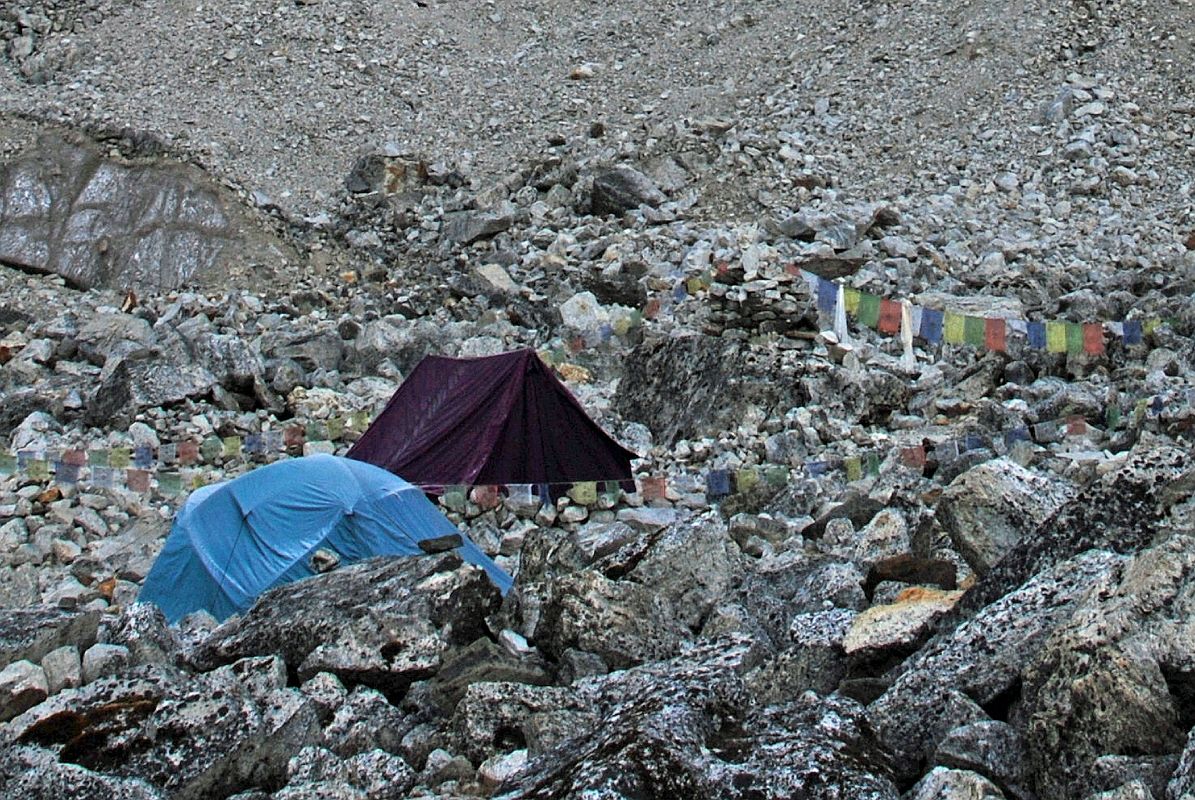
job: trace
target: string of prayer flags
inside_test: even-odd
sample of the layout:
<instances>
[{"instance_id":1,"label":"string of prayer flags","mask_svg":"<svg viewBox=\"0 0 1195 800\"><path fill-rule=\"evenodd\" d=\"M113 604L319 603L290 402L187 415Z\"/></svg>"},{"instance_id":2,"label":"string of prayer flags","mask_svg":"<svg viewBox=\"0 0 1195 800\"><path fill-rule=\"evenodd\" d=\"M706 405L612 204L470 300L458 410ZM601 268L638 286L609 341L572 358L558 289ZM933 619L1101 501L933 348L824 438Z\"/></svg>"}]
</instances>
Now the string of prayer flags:
<instances>
[{"instance_id":1,"label":"string of prayer flags","mask_svg":"<svg viewBox=\"0 0 1195 800\"><path fill-rule=\"evenodd\" d=\"M708 499L717 499L731 495L731 482L729 470L718 469L708 471L706 485L706 494Z\"/></svg>"}]
</instances>

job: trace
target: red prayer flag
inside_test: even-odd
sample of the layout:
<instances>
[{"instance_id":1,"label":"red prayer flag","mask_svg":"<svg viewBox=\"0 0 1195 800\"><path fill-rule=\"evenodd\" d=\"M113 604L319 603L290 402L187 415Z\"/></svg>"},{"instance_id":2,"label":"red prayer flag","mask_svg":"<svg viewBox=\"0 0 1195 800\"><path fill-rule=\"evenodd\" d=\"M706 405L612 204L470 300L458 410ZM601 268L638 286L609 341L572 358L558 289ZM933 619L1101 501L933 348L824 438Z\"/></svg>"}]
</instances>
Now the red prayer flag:
<instances>
[{"instance_id":1,"label":"red prayer flag","mask_svg":"<svg viewBox=\"0 0 1195 800\"><path fill-rule=\"evenodd\" d=\"M899 303L893 300L887 299L881 299L878 326L878 330L882 333L893 335L899 333L901 325L901 307Z\"/></svg>"},{"instance_id":2,"label":"red prayer flag","mask_svg":"<svg viewBox=\"0 0 1195 800\"><path fill-rule=\"evenodd\" d=\"M640 479L639 484L639 490L642 500L646 502L659 499L665 499L666 493L666 478L662 476L656 477L648 477Z\"/></svg>"},{"instance_id":3,"label":"red prayer flag","mask_svg":"<svg viewBox=\"0 0 1195 800\"><path fill-rule=\"evenodd\" d=\"M141 469L128 469L126 472L126 483L129 490L139 493L148 493L150 484L149 479L149 471Z\"/></svg>"},{"instance_id":4,"label":"red prayer flag","mask_svg":"<svg viewBox=\"0 0 1195 800\"><path fill-rule=\"evenodd\" d=\"M1066 424L1066 432L1068 436L1077 436L1087 434L1087 427L1086 420L1080 416L1072 416L1067 419Z\"/></svg>"},{"instance_id":5,"label":"red prayer flag","mask_svg":"<svg viewBox=\"0 0 1195 800\"><path fill-rule=\"evenodd\" d=\"M1084 323L1082 329L1083 349L1085 353L1093 355L1099 355L1103 354L1105 350L1103 325L1099 323Z\"/></svg>"},{"instance_id":6,"label":"red prayer flag","mask_svg":"<svg viewBox=\"0 0 1195 800\"><path fill-rule=\"evenodd\" d=\"M642 314L649 319L654 319L659 312L661 305L660 300L656 298L652 298L646 305Z\"/></svg>"},{"instance_id":7,"label":"red prayer flag","mask_svg":"<svg viewBox=\"0 0 1195 800\"><path fill-rule=\"evenodd\" d=\"M502 502L502 497L498 485L481 485L472 487L470 494L470 500L478 506L484 511L487 511L498 507Z\"/></svg>"},{"instance_id":8,"label":"red prayer flag","mask_svg":"<svg viewBox=\"0 0 1195 800\"><path fill-rule=\"evenodd\" d=\"M1000 318L989 318L985 320L985 347L989 350L1003 352L1006 350L1006 324L1004 319Z\"/></svg>"},{"instance_id":9,"label":"red prayer flag","mask_svg":"<svg viewBox=\"0 0 1195 800\"><path fill-rule=\"evenodd\" d=\"M923 446L918 445L902 449L901 454L901 459L905 466L919 469L925 465L925 451Z\"/></svg>"},{"instance_id":10,"label":"red prayer flag","mask_svg":"<svg viewBox=\"0 0 1195 800\"><path fill-rule=\"evenodd\" d=\"M790 275L795 276L799 275L801 271L800 267L796 263L791 263L786 265L784 269L786 273Z\"/></svg>"},{"instance_id":11,"label":"red prayer flag","mask_svg":"<svg viewBox=\"0 0 1195 800\"><path fill-rule=\"evenodd\" d=\"M285 447L296 447L301 446L305 443L306 433L304 427L299 425L294 425L284 429L283 439Z\"/></svg>"},{"instance_id":12,"label":"red prayer flag","mask_svg":"<svg viewBox=\"0 0 1195 800\"><path fill-rule=\"evenodd\" d=\"M199 451L198 444L192 440L179 442L177 448L178 460L181 465L193 464L198 461Z\"/></svg>"}]
</instances>

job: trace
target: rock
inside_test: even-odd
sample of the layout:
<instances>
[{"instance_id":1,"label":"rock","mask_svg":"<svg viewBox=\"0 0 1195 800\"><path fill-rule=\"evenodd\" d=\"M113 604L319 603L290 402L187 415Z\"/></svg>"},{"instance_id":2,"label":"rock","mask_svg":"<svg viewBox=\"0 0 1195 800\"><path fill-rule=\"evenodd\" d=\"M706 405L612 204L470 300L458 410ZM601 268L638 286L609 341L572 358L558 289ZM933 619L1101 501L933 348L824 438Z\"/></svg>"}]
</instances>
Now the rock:
<instances>
[{"instance_id":1,"label":"rock","mask_svg":"<svg viewBox=\"0 0 1195 800\"><path fill-rule=\"evenodd\" d=\"M872 564L864 584L864 592L870 599L876 587L882 582L891 581L909 584L934 584L943 589L955 589L957 584L957 569L954 563L941 559L922 559L906 554L881 559Z\"/></svg>"},{"instance_id":2,"label":"rock","mask_svg":"<svg viewBox=\"0 0 1195 800\"><path fill-rule=\"evenodd\" d=\"M114 311L96 314L81 327L75 338L81 354L94 364L102 366L110 360L114 362L127 357L145 357L150 355L156 340L150 323L139 317Z\"/></svg>"},{"instance_id":3,"label":"rock","mask_svg":"<svg viewBox=\"0 0 1195 800\"><path fill-rule=\"evenodd\" d=\"M335 712L344 702L348 695L348 691L336 676L326 672L320 672L310 678L301 685L300 690L309 698L316 710L322 723L327 723Z\"/></svg>"},{"instance_id":4,"label":"rock","mask_svg":"<svg viewBox=\"0 0 1195 800\"><path fill-rule=\"evenodd\" d=\"M214 376L202 367L186 364L178 365L138 359L124 359L109 371L87 405L88 418L98 425L125 427L133 421L132 416L143 408L158 407L209 394L217 382Z\"/></svg>"},{"instance_id":5,"label":"rock","mask_svg":"<svg viewBox=\"0 0 1195 800\"><path fill-rule=\"evenodd\" d=\"M1004 800L1005 796L997 787L981 775L969 771L936 767L910 790L908 796L909 800Z\"/></svg>"},{"instance_id":6,"label":"rock","mask_svg":"<svg viewBox=\"0 0 1195 800\"><path fill-rule=\"evenodd\" d=\"M37 800L54 797L71 798L75 800L103 800L107 798L120 798L124 800L164 800L166 796L141 779L114 777L98 773L74 764L60 762L55 753L38 747L22 746L0 747L0 794L11 800Z\"/></svg>"},{"instance_id":7,"label":"rock","mask_svg":"<svg viewBox=\"0 0 1195 800\"><path fill-rule=\"evenodd\" d=\"M585 332L596 332L601 326L609 321L609 314L596 299L592 292L585 291L575 294L564 302L560 307L561 321L567 326L575 330Z\"/></svg>"},{"instance_id":8,"label":"rock","mask_svg":"<svg viewBox=\"0 0 1195 800\"><path fill-rule=\"evenodd\" d=\"M865 655L888 650L906 650L918 642L934 619L950 610L963 592L957 592L912 588L901 593L894 604L872 606L855 618L843 641L844 652L848 655Z\"/></svg>"},{"instance_id":9,"label":"rock","mask_svg":"<svg viewBox=\"0 0 1195 800\"><path fill-rule=\"evenodd\" d=\"M73 611L44 606L36 606L29 608L0 610L0 668L21 659L39 663L49 652L70 644L83 651L95 643L100 615L93 611Z\"/></svg>"},{"instance_id":10,"label":"rock","mask_svg":"<svg viewBox=\"0 0 1195 800\"><path fill-rule=\"evenodd\" d=\"M90 683L104 676L118 674L129 665L129 650L124 645L94 644L84 652L82 660L82 675L84 683Z\"/></svg>"},{"instance_id":11,"label":"rock","mask_svg":"<svg viewBox=\"0 0 1195 800\"><path fill-rule=\"evenodd\" d=\"M122 608L119 614L105 618L98 637L101 643L125 647L128 651L130 663L134 665L155 664L173 665L182 659L181 645L174 631L167 625L164 614L153 604L135 603Z\"/></svg>"},{"instance_id":12,"label":"rock","mask_svg":"<svg viewBox=\"0 0 1195 800\"><path fill-rule=\"evenodd\" d=\"M1146 783L1139 780L1135 780L1114 789L1089 795L1087 800L1154 800L1155 796Z\"/></svg>"},{"instance_id":13,"label":"rock","mask_svg":"<svg viewBox=\"0 0 1195 800\"><path fill-rule=\"evenodd\" d=\"M188 800L227 795L246 786L282 784L288 760L319 733L313 707L297 691L283 688L273 658L224 667L208 674L186 677L159 667L143 667L134 678L105 677L78 689L67 689L10 722L9 733L16 742L57 749L60 758L103 775L131 772L166 796Z\"/></svg>"},{"instance_id":14,"label":"rock","mask_svg":"<svg viewBox=\"0 0 1195 800\"><path fill-rule=\"evenodd\" d=\"M335 711L332 720L323 731L323 745L343 758L377 749L397 753L403 736L409 726L401 712L389 703L381 693L358 685Z\"/></svg>"},{"instance_id":15,"label":"rock","mask_svg":"<svg viewBox=\"0 0 1195 800\"><path fill-rule=\"evenodd\" d=\"M938 504L937 517L970 567L978 573L987 572L1026 534L1036 528L1068 499L1069 493L1057 482L1036 475L1013 462L1003 459L982 464L967 471L950 483Z\"/></svg>"},{"instance_id":16,"label":"rock","mask_svg":"<svg viewBox=\"0 0 1195 800\"><path fill-rule=\"evenodd\" d=\"M863 567L868 568L878 561L907 554L910 549L910 543L907 525L903 516L895 510L885 509L879 513L860 531L854 548L853 559Z\"/></svg>"},{"instance_id":17,"label":"rock","mask_svg":"<svg viewBox=\"0 0 1195 800\"><path fill-rule=\"evenodd\" d=\"M868 717L880 740L894 752L894 767L900 775L911 778L921 773L917 766L929 758L945 735L961 725L987 717L983 706L1002 716L1019 695L1024 672L1059 624L1071 615L1083 597L1109 587L1124 560L1107 552L1087 552L1038 574L1017 589L939 633L897 669L893 684L868 708ZM960 611L972 589L956 607Z\"/></svg>"},{"instance_id":18,"label":"rock","mask_svg":"<svg viewBox=\"0 0 1195 800\"><path fill-rule=\"evenodd\" d=\"M380 558L345 567L299 582L283 585L263 594L248 612L223 624L197 649L193 657L198 664L208 667L252 655L278 654L302 680L326 671L348 684L361 684L398 697L413 683L436 673L449 646L466 644L489 633L484 619L501 603L501 595L480 569L464 565L455 552L435 556Z\"/></svg>"},{"instance_id":19,"label":"rock","mask_svg":"<svg viewBox=\"0 0 1195 800\"><path fill-rule=\"evenodd\" d=\"M41 666L45 673L48 694L56 694L64 688L74 688L83 684L82 664L78 649L71 644L52 651L44 656L41 661Z\"/></svg>"},{"instance_id":20,"label":"rock","mask_svg":"<svg viewBox=\"0 0 1195 800\"><path fill-rule=\"evenodd\" d=\"M465 245L493 236L510 228L513 222L513 216L509 214L478 211L462 211L446 215L444 225L444 237L452 242Z\"/></svg>"},{"instance_id":21,"label":"rock","mask_svg":"<svg viewBox=\"0 0 1195 800\"><path fill-rule=\"evenodd\" d=\"M665 202L667 198L646 175L626 165L618 165L594 175L590 206L591 213L598 215L618 214L643 206L656 207Z\"/></svg>"},{"instance_id":22,"label":"rock","mask_svg":"<svg viewBox=\"0 0 1195 800\"><path fill-rule=\"evenodd\" d=\"M197 168L161 158L132 163L102 156L95 147L79 138L48 135L18 158L0 167L0 261L36 271L59 274L73 286L144 290L148 292L167 292L180 287L219 281L233 265L253 262L279 265L287 246L262 234L262 247L242 234L243 212Z\"/></svg>"},{"instance_id":23,"label":"rock","mask_svg":"<svg viewBox=\"0 0 1195 800\"><path fill-rule=\"evenodd\" d=\"M967 770L980 774L994 783L1010 798L1024 798L1032 796L1027 789L1024 758L1024 746L1021 736L1014 727L1004 722L992 720L972 723L955 729L946 735L938 746L933 758L936 764L954 769Z\"/></svg>"},{"instance_id":24,"label":"rock","mask_svg":"<svg viewBox=\"0 0 1195 800\"><path fill-rule=\"evenodd\" d=\"M676 523L679 517L677 510L672 508L623 508L618 510L616 517L618 521L629 525L640 530L649 531L657 531L672 525Z\"/></svg>"},{"instance_id":25,"label":"rock","mask_svg":"<svg viewBox=\"0 0 1195 800\"><path fill-rule=\"evenodd\" d=\"M528 759L528 752L525 748L506 754L493 756L482 763L478 769L478 778L483 787L492 789L505 782L514 778L527 767Z\"/></svg>"},{"instance_id":26,"label":"rock","mask_svg":"<svg viewBox=\"0 0 1195 800\"><path fill-rule=\"evenodd\" d=\"M843 641L857 613L846 609L832 609L824 611L801 614L794 617L789 628L789 644L774 657L767 658L744 677L744 682L758 704L767 705L797 700L805 691L812 690L821 694L828 694L836 689L846 675L847 665L843 649Z\"/></svg>"},{"instance_id":27,"label":"rock","mask_svg":"<svg viewBox=\"0 0 1195 800\"><path fill-rule=\"evenodd\" d=\"M736 670L749 649L744 642L719 643L697 647L682 660L641 667L603 679L594 689L611 702L601 721L531 761L527 768L501 785L495 795L507 800L536 797L607 796L679 797L702 786L713 796L732 799L767 796L796 796L819 800L840 797L895 800L900 794L884 774L877 750L862 726L860 708L847 700L806 695L798 702L751 712Z\"/></svg>"},{"instance_id":28,"label":"rock","mask_svg":"<svg viewBox=\"0 0 1195 800\"><path fill-rule=\"evenodd\" d=\"M0 672L0 723L9 720L43 701L49 694L47 678L43 668L31 662L22 660L11 663Z\"/></svg>"},{"instance_id":29,"label":"rock","mask_svg":"<svg viewBox=\"0 0 1195 800\"><path fill-rule=\"evenodd\" d=\"M588 730L597 722L595 710L576 690L551 686L530 686L516 683L488 682L471 684L452 714L451 726L458 749L470 758L482 762L508 752L513 747L525 747L533 754L545 753L581 731Z\"/></svg>"}]
</instances>

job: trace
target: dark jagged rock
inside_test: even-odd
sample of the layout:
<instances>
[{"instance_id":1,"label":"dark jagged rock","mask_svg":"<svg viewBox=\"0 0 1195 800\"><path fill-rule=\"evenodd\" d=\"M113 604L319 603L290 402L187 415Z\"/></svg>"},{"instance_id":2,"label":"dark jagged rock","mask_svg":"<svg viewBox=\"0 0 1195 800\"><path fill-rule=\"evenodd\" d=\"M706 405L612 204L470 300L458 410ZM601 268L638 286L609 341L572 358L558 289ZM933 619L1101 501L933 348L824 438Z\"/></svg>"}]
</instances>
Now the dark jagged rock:
<instances>
[{"instance_id":1,"label":"dark jagged rock","mask_svg":"<svg viewBox=\"0 0 1195 800\"><path fill-rule=\"evenodd\" d=\"M375 559L274 589L262 595L245 616L233 618L213 632L194 654L195 663L208 667L249 656L278 654L303 680L320 672L333 673L348 685L364 684L397 697L414 681L432 676L441 666L448 647L467 644L489 634L484 619L499 607L501 595L481 570L464 566L456 553L437 556Z\"/></svg>"},{"instance_id":2,"label":"dark jagged rock","mask_svg":"<svg viewBox=\"0 0 1195 800\"><path fill-rule=\"evenodd\" d=\"M871 738L859 707L849 701L808 696L797 702L758 710L752 708L737 673L749 648L745 643L716 643L690 652L684 659L643 667L604 679L594 689L609 709L594 728L580 733L534 760L527 769L501 786L496 794L504 800L564 798L578 795L676 797L697 793L724 798L780 798L798 796L815 800L842 797L894 800L900 795L885 775L883 757Z\"/></svg>"},{"instance_id":3,"label":"dark jagged rock","mask_svg":"<svg viewBox=\"0 0 1195 800\"><path fill-rule=\"evenodd\" d=\"M591 213L597 215L618 214L644 205L654 208L665 202L667 198L646 175L626 165L618 165L594 175L590 204Z\"/></svg>"},{"instance_id":4,"label":"dark jagged rock","mask_svg":"<svg viewBox=\"0 0 1195 800\"><path fill-rule=\"evenodd\" d=\"M96 612L79 612L45 606L36 606L29 608L0 610L0 670L15 661L24 660L39 662L48 652L67 645L73 645L82 651L96 642L100 615Z\"/></svg>"}]
</instances>

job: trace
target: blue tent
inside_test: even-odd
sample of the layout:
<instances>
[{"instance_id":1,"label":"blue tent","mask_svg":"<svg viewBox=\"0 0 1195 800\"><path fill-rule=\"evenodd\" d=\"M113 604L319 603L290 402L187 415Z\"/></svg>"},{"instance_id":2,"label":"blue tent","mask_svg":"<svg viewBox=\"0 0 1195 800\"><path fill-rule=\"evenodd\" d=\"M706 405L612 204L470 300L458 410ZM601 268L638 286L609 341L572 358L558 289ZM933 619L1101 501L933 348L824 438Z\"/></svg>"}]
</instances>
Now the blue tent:
<instances>
[{"instance_id":1,"label":"blue tent","mask_svg":"<svg viewBox=\"0 0 1195 800\"><path fill-rule=\"evenodd\" d=\"M156 603L172 623L191 611L205 609L219 620L248 609L260 594L274 586L313 575L308 559L319 548L334 550L344 564L384 555L423 555L417 542L459 532L417 488L387 471L364 462L326 455L316 455L274 463L223 483L206 486L192 493L176 516L171 533L143 585L138 601ZM513 579L463 535L464 542L458 551L464 560L482 567L505 595Z\"/></svg>"}]
</instances>

